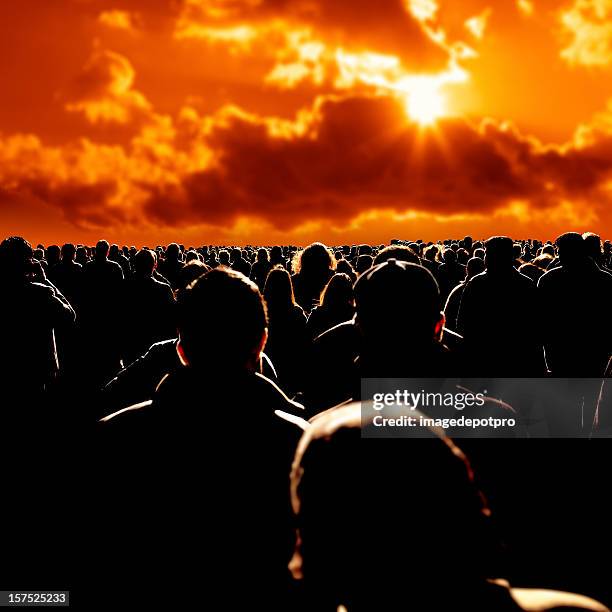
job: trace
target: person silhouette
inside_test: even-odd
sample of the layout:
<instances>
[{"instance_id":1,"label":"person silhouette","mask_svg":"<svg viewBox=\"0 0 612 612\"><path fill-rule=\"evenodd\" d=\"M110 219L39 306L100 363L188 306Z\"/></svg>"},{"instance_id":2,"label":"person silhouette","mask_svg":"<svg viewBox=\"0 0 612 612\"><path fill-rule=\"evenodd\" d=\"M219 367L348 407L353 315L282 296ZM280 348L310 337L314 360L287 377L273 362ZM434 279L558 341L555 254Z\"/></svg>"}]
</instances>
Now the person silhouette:
<instances>
[{"instance_id":1,"label":"person silhouette","mask_svg":"<svg viewBox=\"0 0 612 612\"><path fill-rule=\"evenodd\" d=\"M336 262L330 251L321 243L313 243L295 255L293 264L294 266L293 283L296 301L303 309L305 313L309 314L313 307L317 306L323 289L334 273Z\"/></svg>"},{"instance_id":2,"label":"person silhouette","mask_svg":"<svg viewBox=\"0 0 612 612\"><path fill-rule=\"evenodd\" d=\"M124 276L120 265L108 259L110 247L106 240L101 240L96 244L94 258L85 265L83 276L83 293L81 302L79 327L83 351L91 351L91 361L87 365L83 364L82 381L85 385L97 386L119 369L122 350L122 311L119 306L123 301L123 288Z\"/></svg>"},{"instance_id":3,"label":"person silhouette","mask_svg":"<svg viewBox=\"0 0 612 612\"><path fill-rule=\"evenodd\" d=\"M465 287L468 281L478 274L482 273L485 269L485 263L481 258L474 257L468 260L466 267L466 276L464 280L451 291L446 301L444 309L444 313L446 321L445 326L446 328L454 331L458 331L457 326L457 321L459 309Z\"/></svg>"},{"instance_id":4,"label":"person silhouette","mask_svg":"<svg viewBox=\"0 0 612 612\"><path fill-rule=\"evenodd\" d=\"M153 343L176 337L176 331L174 307L175 303L174 296L170 286L155 279L153 275L157 262L155 253L147 249L141 249L134 258L134 273L125 282L125 299L128 306L122 320L124 324L123 359L125 364L130 363L146 352Z\"/></svg>"},{"instance_id":5,"label":"person silhouette","mask_svg":"<svg viewBox=\"0 0 612 612\"><path fill-rule=\"evenodd\" d=\"M558 237L556 241L560 266L547 271L537 282L541 301L548 314L542 322L543 326L547 365L553 375L564 377L599 377L603 375L612 349L612 325L606 309L612 297L612 275L600 269L588 252L588 245L579 233L568 232Z\"/></svg>"},{"instance_id":6,"label":"person silhouette","mask_svg":"<svg viewBox=\"0 0 612 612\"><path fill-rule=\"evenodd\" d=\"M374 267L358 278L354 287L356 307L356 319L335 326L314 339L308 366L308 384L305 391L306 409L312 414L348 400L360 398L362 378L445 378L449 376L459 376L462 368L455 351L446 345L443 336L457 336L451 332L444 332L444 321L438 284L431 273L421 265L391 259Z\"/></svg>"},{"instance_id":7,"label":"person silhouette","mask_svg":"<svg viewBox=\"0 0 612 612\"><path fill-rule=\"evenodd\" d=\"M518 272L514 266L515 260L514 245L510 237L496 236L486 240L485 270L468 281L464 288L457 319L458 330L464 337L466 356L474 377L535 377L545 375L543 348L541 313L536 286L530 278ZM530 317L519 316L526 304L530 304Z\"/></svg>"},{"instance_id":8,"label":"person silhouette","mask_svg":"<svg viewBox=\"0 0 612 612\"><path fill-rule=\"evenodd\" d=\"M309 337L313 339L329 329L341 323L352 319L355 312L353 282L347 274L336 273L330 280L323 291L320 304L311 311L306 327Z\"/></svg>"},{"instance_id":9,"label":"person silhouette","mask_svg":"<svg viewBox=\"0 0 612 612\"><path fill-rule=\"evenodd\" d=\"M465 279L466 272L465 265L458 262L456 251L451 248L446 248L442 255L443 263L439 266L437 271L438 275L437 278L439 283L442 300L444 303L451 291Z\"/></svg>"},{"instance_id":10,"label":"person silhouette","mask_svg":"<svg viewBox=\"0 0 612 612\"><path fill-rule=\"evenodd\" d=\"M263 294L267 309L269 320L269 332L266 351L275 367L281 385L285 389L293 393L300 391L304 376L303 365L308 344L307 319L303 309L296 301L293 290L292 279L286 269L278 266L269 271Z\"/></svg>"},{"instance_id":11,"label":"person silhouette","mask_svg":"<svg viewBox=\"0 0 612 612\"><path fill-rule=\"evenodd\" d=\"M76 255L76 248L74 244L66 243L61 248L61 260L49 269L49 276L52 281L69 301L74 308L78 309L81 297L83 278L83 266L75 261Z\"/></svg>"},{"instance_id":12,"label":"person silhouette","mask_svg":"<svg viewBox=\"0 0 612 612\"><path fill-rule=\"evenodd\" d=\"M123 272L125 279L129 276L131 272L130 261L125 255L119 248L118 244L113 244L110 248L108 258L109 260L119 264Z\"/></svg>"},{"instance_id":13,"label":"person silhouette","mask_svg":"<svg viewBox=\"0 0 612 612\"><path fill-rule=\"evenodd\" d=\"M231 267L241 273L248 278L250 275L251 269L251 265L243 256L243 254L240 248L235 247L231 251Z\"/></svg>"},{"instance_id":14,"label":"person silhouette","mask_svg":"<svg viewBox=\"0 0 612 612\"><path fill-rule=\"evenodd\" d=\"M172 289L176 290L178 287L179 277L180 271L184 264L180 247L177 243L172 243L167 246L165 253L165 257L159 261L159 271L162 275L171 285Z\"/></svg>"},{"instance_id":15,"label":"person silhouette","mask_svg":"<svg viewBox=\"0 0 612 612\"><path fill-rule=\"evenodd\" d=\"M0 324L2 328L3 349L0 353L0 368L3 384L3 393L7 399L19 397L19 410L7 404L4 416L7 421L12 417L18 418L29 413L28 409L40 409L43 404L42 397L60 370L55 332L73 326L76 318L75 312L68 301L46 276L40 262L34 260L32 247L23 237L11 236L0 242L0 275L3 280L4 291L0 306Z\"/></svg>"},{"instance_id":16,"label":"person silhouette","mask_svg":"<svg viewBox=\"0 0 612 612\"><path fill-rule=\"evenodd\" d=\"M258 286L261 292L263 291L268 274L272 267L268 252L265 248L260 248L257 253L257 259L251 269L250 277Z\"/></svg>"},{"instance_id":17,"label":"person silhouette","mask_svg":"<svg viewBox=\"0 0 612 612\"><path fill-rule=\"evenodd\" d=\"M301 575L304 589L305 610L361 610L390 612L396 610L469 610L475 612L504 612L570 610L606 612L607 608L589 597L547 590L511 588L507 580L499 580L501 548L491 527L492 516L486 500L476 487L472 469L462 450L440 431L421 427L420 440L371 438L374 428L371 413L357 402L330 410L312 419L312 426L303 436L297 449L291 477L292 502L300 535L292 564L295 573ZM414 417L418 412L404 409L404 413Z\"/></svg>"},{"instance_id":18,"label":"person silhouette","mask_svg":"<svg viewBox=\"0 0 612 612\"><path fill-rule=\"evenodd\" d=\"M288 611L291 581L287 567L295 544L289 497L289 474L297 442L309 423L289 413L296 407L276 385L255 371L267 337L266 308L257 286L237 271L217 269L202 275L180 295L178 306L179 339L176 349L182 365L163 380L151 401L132 406L102 419L101 442L112 458L99 494L102 516L99 545L103 551L113 551L117 564L112 571L135 601L142 596L141 588L155 580L158 587L154 596L166 601L174 600L178 588L191 602L204 587L209 596L223 598L229 608L257 607ZM189 553L196 547L216 562L198 561ZM111 510L120 502L122 517Z\"/></svg>"}]
</instances>

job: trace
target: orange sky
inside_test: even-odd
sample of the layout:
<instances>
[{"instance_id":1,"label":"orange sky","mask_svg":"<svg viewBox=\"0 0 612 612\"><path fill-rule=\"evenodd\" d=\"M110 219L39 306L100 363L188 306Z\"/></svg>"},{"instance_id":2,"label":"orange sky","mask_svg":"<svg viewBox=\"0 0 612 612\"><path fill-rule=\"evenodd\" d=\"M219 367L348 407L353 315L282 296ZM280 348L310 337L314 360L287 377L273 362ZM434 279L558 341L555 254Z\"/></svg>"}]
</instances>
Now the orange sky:
<instances>
[{"instance_id":1,"label":"orange sky","mask_svg":"<svg viewBox=\"0 0 612 612\"><path fill-rule=\"evenodd\" d=\"M549 238L569 229L594 230L609 238L612 226L612 0L461 0L115 0L23 0L6 4L0 24L0 234L20 233L35 243L91 242L103 236L114 242L142 245L177 240L186 243L303 244L318 238L333 244L401 238L436 239L468 233L481 237L496 233Z\"/></svg>"}]
</instances>

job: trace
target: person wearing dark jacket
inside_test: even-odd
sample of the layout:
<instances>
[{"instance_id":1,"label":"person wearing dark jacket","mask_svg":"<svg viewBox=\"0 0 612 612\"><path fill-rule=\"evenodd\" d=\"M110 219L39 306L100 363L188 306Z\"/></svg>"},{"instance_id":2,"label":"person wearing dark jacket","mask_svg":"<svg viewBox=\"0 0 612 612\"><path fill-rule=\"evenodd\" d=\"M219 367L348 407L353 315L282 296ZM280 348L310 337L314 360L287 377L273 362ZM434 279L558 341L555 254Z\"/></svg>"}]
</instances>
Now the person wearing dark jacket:
<instances>
[{"instance_id":1,"label":"person wearing dark jacket","mask_svg":"<svg viewBox=\"0 0 612 612\"><path fill-rule=\"evenodd\" d=\"M267 336L267 317L264 303L256 285L236 271L217 269L205 274L180 295L178 310L179 340L175 347L182 366L164 378L152 400L125 409L102 419L102 444L111 459L100 495L100 511L109 517L99 530L102 552L114 552L117 563L112 572L125 589L130 602L142 597L143 585L156 583L156 600L189 602L204 589L209 599L221 598L228 609L261 608L272 610L290 610L291 584L288 565L296 540L290 512L289 477L295 446L308 423L288 412L294 405L276 385L256 371ZM112 512L120 503L121 513Z\"/></svg>"},{"instance_id":2,"label":"person wearing dark jacket","mask_svg":"<svg viewBox=\"0 0 612 612\"><path fill-rule=\"evenodd\" d=\"M24 239L13 235L0 243L0 272L5 290L0 305L0 315L3 349L0 353L0 371L3 383L3 392L10 397L14 391L21 407L37 401L60 370L55 331L72 326L75 321L75 312L65 297L47 278L40 263L33 260L32 246ZM7 407L7 414L16 413Z\"/></svg>"},{"instance_id":3,"label":"person wearing dark jacket","mask_svg":"<svg viewBox=\"0 0 612 612\"><path fill-rule=\"evenodd\" d=\"M175 299L171 288L153 277L153 272L156 266L156 255L148 249L143 249L136 254L134 261L134 274L128 278L125 284L125 296L127 307L123 321L125 325L124 344L124 363L130 363L144 353L155 342L175 337L176 328L174 318Z\"/></svg>"}]
</instances>

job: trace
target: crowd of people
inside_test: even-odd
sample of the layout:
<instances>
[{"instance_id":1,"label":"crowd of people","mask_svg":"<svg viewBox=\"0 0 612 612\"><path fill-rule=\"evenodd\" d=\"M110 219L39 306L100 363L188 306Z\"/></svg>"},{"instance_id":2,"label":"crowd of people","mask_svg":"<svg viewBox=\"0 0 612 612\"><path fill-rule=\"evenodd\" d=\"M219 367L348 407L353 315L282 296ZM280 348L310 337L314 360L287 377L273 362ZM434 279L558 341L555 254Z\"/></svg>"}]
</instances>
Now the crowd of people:
<instances>
[{"instance_id":1,"label":"crowd of people","mask_svg":"<svg viewBox=\"0 0 612 612\"><path fill-rule=\"evenodd\" d=\"M20 236L7 238L0 245L0 273L5 295L0 303L4 350L0 352L6 432L21 449L28 431L29 448L46 449L43 458L26 474L50 482L62 481L54 457L64 451L61 465L73 479L95 535L85 541L71 532L73 514L55 509L56 530L72 534L76 551L64 565L45 557L36 575L84 581L80 558L97 559L112 576L103 582L108 593L121 584L135 597L173 585L171 598L223 598L219 609L338 610L468 610L607 609L585 596L510 587L508 579L523 585L582 590L604 600L611 595L604 571L581 536L593 512L601 513L587 485L605 474L599 457L597 467L576 481L567 502L568 473L556 472L552 478L534 458L545 451L521 445L520 476L508 469L508 444L517 440L451 441L437 431L426 431L425 440L375 440L362 438L371 423L361 419L359 405L363 378L554 378L573 380L607 377L612 352L612 245L597 235L568 232L554 241L516 240L501 235L480 241L469 237L434 242L393 240L390 245L185 246L119 247L101 239L96 245L32 246ZM606 415L600 410L599 398L568 382L568 395L581 405L578 413L567 416L583 433L606 432ZM539 534L547 509L573 511L574 532ZM16 544L37 513L22 501L6 511L20 527L7 540ZM16 580L29 580L33 561L4 559L2 567ZM569 447L546 447L563 466ZM87 465L88 476L76 486L74 464ZM515 395L528 423L529 402ZM559 483L542 496L542 481Z\"/></svg>"}]
</instances>

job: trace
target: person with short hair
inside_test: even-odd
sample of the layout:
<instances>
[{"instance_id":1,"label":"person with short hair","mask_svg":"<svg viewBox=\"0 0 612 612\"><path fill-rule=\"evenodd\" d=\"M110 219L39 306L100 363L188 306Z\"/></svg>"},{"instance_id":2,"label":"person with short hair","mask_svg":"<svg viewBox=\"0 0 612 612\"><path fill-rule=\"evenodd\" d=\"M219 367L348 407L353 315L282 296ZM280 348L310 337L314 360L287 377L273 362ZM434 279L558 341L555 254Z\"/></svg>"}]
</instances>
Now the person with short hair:
<instances>
[{"instance_id":1,"label":"person with short hair","mask_svg":"<svg viewBox=\"0 0 612 612\"><path fill-rule=\"evenodd\" d=\"M5 404L4 417L8 422L12 417L19 418L37 405L59 372L62 365L59 360L55 331L73 326L76 318L74 310L68 301L47 277L41 264L33 258L33 250L29 242L19 236L11 236L0 242L0 274L3 284L3 295L0 301L0 323L3 349L0 353L0 371L2 375L2 391L6 398L19 398L18 405Z\"/></svg>"},{"instance_id":2,"label":"person with short hair","mask_svg":"<svg viewBox=\"0 0 612 612\"><path fill-rule=\"evenodd\" d=\"M204 589L210 598L225 601L230 609L254 608L290 610L291 583L288 566L295 544L295 531L290 512L289 475L296 444L309 423L290 413L302 408L256 370L268 336L266 306L256 285L238 271L217 268L201 276L180 295L177 317L179 337L176 347L182 366L164 378L152 400L124 409L101 420L107 452L112 455L100 494L100 548L114 553L113 573L137 599L144 584L156 583L160 597L169 599L178 592L192 601ZM195 557L192 551L206 551L206 558ZM121 514L111 512L120 503Z\"/></svg>"},{"instance_id":3,"label":"person with short hair","mask_svg":"<svg viewBox=\"0 0 612 612\"><path fill-rule=\"evenodd\" d=\"M458 331L464 338L467 361L473 376L510 377L536 377L544 375L545 369L543 350L541 311L536 287L532 279L520 273L515 267L515 253L513 239L503 236L494 236L486 241L485 271L475 276L465 284L457 318ZM526 303L532 305L529 317L521 316Z\"/></svg>"},{"instance_id":4,"label":"person with short hair","mask_svg":"<svg viewBox=\"0 0 612 612\"><path fill-rule=\"evenodd\" d=\"M148 249L142 249L134 256L134 272L125 282L125 298L127 307L124 313L123 321L124 325L123 357L124 363L129 364L147 351L152 344L175 337L176 333L175 314L174 309L175 301L172 289L166 284L161 282L154 278L153 274L157 264L157 258L154 252Z\"/></svg>"}]
</instances>

